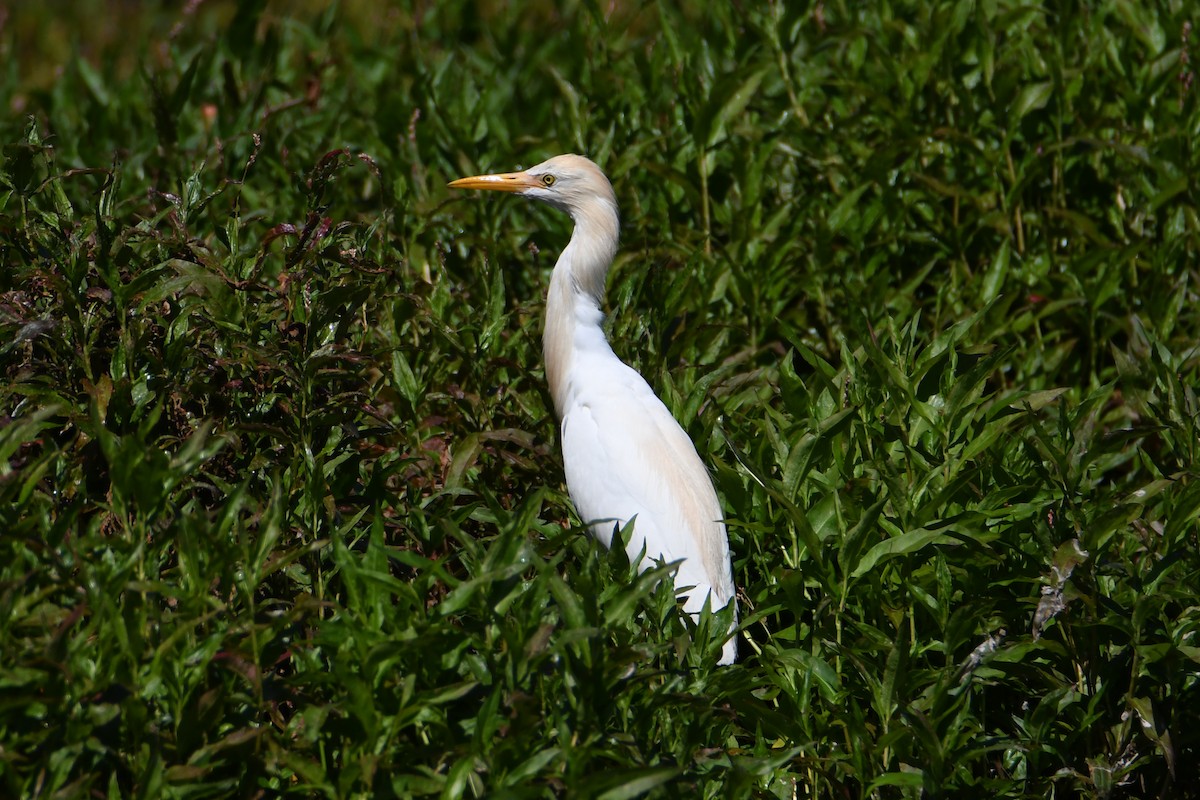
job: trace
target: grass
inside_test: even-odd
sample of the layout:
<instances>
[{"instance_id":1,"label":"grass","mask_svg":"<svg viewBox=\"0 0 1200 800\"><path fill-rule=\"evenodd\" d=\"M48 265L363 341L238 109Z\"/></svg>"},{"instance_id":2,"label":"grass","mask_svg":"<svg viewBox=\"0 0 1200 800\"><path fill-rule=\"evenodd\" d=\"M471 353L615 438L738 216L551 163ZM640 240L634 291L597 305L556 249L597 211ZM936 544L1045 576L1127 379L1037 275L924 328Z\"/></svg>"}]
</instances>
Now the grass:
<instances>
[{"instance_id":1,"label":"grass","mask_svg":"<svg viewBox=\"0 0 1200 800\"><path fill-rule=\"evenodd\" d=\"M0 370L0 795L43 798L362 797L1195 797L1200 780L1200 377L1198 15L1186 2L1029 5L928 0L876 4L552 4L200 3L149 9L85 0L0 12ZM540 358L541 297L570 221L532 204L448 193L449 178L529 164L566 150L590 153L612 177L624 212L622 253L608 281L613 346L659 390L712 466L728 519L743 622L740 664L717 670L720 624L690 630L670 594L582 535L567 499Z\"/></svg>"}]
</instances>

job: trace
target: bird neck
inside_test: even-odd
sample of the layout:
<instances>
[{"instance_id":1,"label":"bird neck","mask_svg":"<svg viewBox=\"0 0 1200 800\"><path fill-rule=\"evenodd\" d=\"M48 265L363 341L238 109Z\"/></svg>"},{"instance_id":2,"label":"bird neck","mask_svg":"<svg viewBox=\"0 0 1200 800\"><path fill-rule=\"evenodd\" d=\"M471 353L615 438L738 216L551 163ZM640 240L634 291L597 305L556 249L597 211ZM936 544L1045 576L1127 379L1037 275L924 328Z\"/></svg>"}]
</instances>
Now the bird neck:
<instances>
[{"instance_id":1,"label":"bird neck","mask_svg":"<svg viewBox=\"0 0 1200 800\"><path fill-rule=\"evenodd\" d=\"M561 418L569 401L571 367L582 354L599 353L615 358L602 331L603 314L601 310L606 275L617 250L619 223L615 203L598 200L572 215L576 224L570 242L559 258L552 275L547 300L543 345L547 378L556 410Z\"/></svg>"}]
</instances>

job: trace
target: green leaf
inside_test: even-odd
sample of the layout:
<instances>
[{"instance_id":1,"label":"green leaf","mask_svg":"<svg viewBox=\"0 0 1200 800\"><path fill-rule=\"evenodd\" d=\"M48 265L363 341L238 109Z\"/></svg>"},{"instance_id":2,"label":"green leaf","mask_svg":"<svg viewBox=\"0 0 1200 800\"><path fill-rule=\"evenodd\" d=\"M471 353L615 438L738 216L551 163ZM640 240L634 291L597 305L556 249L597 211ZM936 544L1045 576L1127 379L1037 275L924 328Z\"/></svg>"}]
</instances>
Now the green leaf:
<instances>
[{"instance_id":1,"label":"green leaf","mask_svg":"<svg viewBox=\"0 0 1200 800\"><path fill-rule=\"evenodd\" d=\"M742 113L750 101L755 95L767 71L765 67L751 72L748 76L730 75L714 87L707 102L697 116L695 129L697 141L707 150L711 148L725 136L726 128L732 119Z\"/></svg>"},{"instance_id":2,"label":"green leaf","mask_svg":"<svg viewBox=\"0 0 1200 800\"><path fill-rule=\"evenodd\" d=\"M845 194L838 202L830 214L828 220L828 226L832 232L843 232L852 221L860 219L860 212L859 203L863 194L870 188L870 184L864 184Z\"/></svg>"},{"instance_id":3,"label":"green leaf","mask_svg":"<svg viewBox=\"0 0 1200 800\"><path fill-rule=\"evenodd\" d=\"M890 537L871 547L855 567L851 574L852 578L859 578L877 565L896 557L916 552L929 545L956 545L961 543L955 537L923 528Z\"/></svg>"},{"instance_id":4,"label":"green leaf","mask_svg":"<svg viewBox=\"0 0 1200 800\"><path fill-rule=\"evenodd\" d=\"M1045 107L1053 93L1053 83L1049 81L1027 84L1022 88L1013 102L1009 112L1010 124L1014 125L1030 113Z\"/></svg>"},{"instance_id":5,"label":"green leaf","mask_svg":"<svg viewBox=\"0 0 1200 800\"><path fill-rule=\"evenodd\" d=\"M632 770L623 770L614 775L606 775L596 781L606 789L597 796L597 800L630 800L642 796L654 788L668 784L683 773L680 769L672 767L652 767Z\"/></svg>"}]
</instances>

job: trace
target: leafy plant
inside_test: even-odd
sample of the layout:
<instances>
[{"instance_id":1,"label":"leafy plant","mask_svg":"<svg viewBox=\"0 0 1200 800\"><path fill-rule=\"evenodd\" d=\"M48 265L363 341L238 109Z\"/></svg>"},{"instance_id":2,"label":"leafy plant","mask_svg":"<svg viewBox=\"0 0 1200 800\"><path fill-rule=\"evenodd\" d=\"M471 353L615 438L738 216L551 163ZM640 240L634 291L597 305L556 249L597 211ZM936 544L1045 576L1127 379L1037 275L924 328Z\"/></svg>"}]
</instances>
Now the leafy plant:
<instances>
[{"instance_id":1,"label":"leafy plant","mask_svg":"<svg viewBox=\"0 0 1200 800\"><path fill-rule=\"evenodd\" d=\"M90 1L1 12L0 142L0 786L11 797L405 796L1088 797L1192 796L1200 760L1200 541L1197 261L1195 13L1187 4L1075 3L1049 9L1006 2L686 4L201 4L135 11ZM570 223L531 205L453 198L441 187L455 176L532 163L561 151L586 151L611 175L623 210L623 248L608 282L613 348L648 377L711 463L728 517L741 615L742 663L717 670L721 620L680 616L664 570L643 576L583 535L562 489L556 425L540 368L541 298Z\"/></svg>"}]
</instances>

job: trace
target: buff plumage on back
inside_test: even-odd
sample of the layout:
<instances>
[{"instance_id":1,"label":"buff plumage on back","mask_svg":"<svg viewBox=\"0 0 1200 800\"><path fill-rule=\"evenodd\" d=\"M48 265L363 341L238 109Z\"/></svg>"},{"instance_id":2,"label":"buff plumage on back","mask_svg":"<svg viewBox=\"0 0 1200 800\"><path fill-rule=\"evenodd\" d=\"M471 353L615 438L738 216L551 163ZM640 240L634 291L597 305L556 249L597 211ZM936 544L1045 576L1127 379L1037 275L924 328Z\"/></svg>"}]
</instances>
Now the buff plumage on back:
<instances>
[{"instance_id":1,"label":"buff plumage on back","mask_svg":"<svg viewBox=\"0 0 1200 800\"><path fill-rule=\"evenodd\" d=\"M560 421L567 487L581 519L605 546L611 546L614 528L635 521L627 550L632 562L646 549L639 570L653 566L655 560L680 563L675 576L676 591L687 596L685 610L697 616L707 600L715 611L735 601L727 535L719 502L709 475L692 442L642 377L616 357L603 334L601 309L606 275L615 255L619 236L619 219L615 195L609 181L594 163L579 155L560 155L522 172L472 177L452 182L450 186L507 191L540 200L568 213L576 224L571 239L556 264L549 286L543 342L547 379ZM732 663L738 653L732 627L719 663Z\"/></svg>"}]
</instances>

